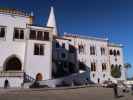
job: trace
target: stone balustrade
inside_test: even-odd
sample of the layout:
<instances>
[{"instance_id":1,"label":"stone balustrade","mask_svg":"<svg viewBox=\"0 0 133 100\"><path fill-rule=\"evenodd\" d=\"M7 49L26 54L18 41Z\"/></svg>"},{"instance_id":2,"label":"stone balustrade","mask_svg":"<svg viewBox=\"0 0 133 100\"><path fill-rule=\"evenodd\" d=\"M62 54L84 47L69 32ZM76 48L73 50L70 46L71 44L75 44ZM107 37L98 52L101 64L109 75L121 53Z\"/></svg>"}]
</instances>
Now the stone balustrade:
<instances>
[{"instance_id":1,"label":"stone balustrade","mask_svg":"<svg viewBox=\"0 0 133 100\"><path fill-rule=\"evenodd\" d=\"M24 76L24 72L20 71L1 71L0 73L0 77L23 77Z\"/></svg>"}]
</instances>

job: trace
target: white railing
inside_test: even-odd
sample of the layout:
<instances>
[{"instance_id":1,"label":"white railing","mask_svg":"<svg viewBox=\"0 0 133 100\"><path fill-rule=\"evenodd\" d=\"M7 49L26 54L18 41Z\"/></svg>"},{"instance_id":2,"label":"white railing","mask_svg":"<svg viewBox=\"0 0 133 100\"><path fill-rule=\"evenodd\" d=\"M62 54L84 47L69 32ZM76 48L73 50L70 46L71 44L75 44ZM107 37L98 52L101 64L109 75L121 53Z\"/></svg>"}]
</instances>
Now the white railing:
<instances>
[{"instance_id":1,"label":"white railing","mask_svg":"<svg viewBox=\"0 0 133 100\"><path fill-rule=\"evenodd\" d=\"M24 76L24 72L20 71L0 71L0 77L23 77Z\"/></svg>"}]
</instances>

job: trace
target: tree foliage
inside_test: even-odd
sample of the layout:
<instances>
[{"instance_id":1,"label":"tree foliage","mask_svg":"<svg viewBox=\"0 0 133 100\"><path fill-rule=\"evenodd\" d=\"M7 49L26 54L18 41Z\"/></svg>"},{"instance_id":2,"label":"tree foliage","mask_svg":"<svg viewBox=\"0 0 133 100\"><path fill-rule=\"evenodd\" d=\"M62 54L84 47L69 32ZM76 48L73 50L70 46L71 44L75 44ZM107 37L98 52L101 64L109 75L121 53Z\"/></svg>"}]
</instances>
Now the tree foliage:
<instances>
[{"instance_id":1,"label":"tree foliage","mask_svg":"<svg viewBox=\"0 0 133 100\"><path fill-rule=\"evenodd\" d=\"M129 63L125 63L124 66L126 69L131 68L133 66Z\"/></svg>"},{"instance_id":2,"label":"tree foliage","mask_svg":"<svg viewBox=\"0 0 133 100\"><path fill-rule=\"evenodd\" d=\"M111 73L112 77L116 78L120 78L121 76L121 72L120 68L116 67L115 67L111 69Z\"/></svg>"}]
</instances>

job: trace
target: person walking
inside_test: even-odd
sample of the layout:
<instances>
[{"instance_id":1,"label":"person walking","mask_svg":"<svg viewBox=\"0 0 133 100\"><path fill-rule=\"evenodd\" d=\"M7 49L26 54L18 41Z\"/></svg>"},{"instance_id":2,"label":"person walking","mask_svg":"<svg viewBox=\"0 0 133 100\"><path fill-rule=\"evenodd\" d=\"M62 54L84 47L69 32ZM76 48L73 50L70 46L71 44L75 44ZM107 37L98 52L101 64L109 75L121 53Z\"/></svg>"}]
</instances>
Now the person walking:
<instances>
[{"instance_id":1,"label":"person walking","mask_svg":"<svg viewBox=\"0 0 133 100\"><path fill-rule=\"evenodd\" d=\"M4 85L4 87L5 89L9 87L9 82L6 78Z\"/></svg>"}]
</instances>

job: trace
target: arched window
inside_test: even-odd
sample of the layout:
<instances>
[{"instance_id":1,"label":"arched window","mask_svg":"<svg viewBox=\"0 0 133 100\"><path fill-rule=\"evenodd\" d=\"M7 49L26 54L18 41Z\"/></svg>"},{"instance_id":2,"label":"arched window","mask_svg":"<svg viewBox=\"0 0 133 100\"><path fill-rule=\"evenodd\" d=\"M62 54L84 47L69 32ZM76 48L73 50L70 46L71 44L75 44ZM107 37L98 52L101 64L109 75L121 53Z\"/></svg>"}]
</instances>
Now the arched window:
<instances>
[{"instance_id":1,"label":"arched window","mask_svg":"<svg viewBox=\"0 0 133 100\"><path fill-rule=\"evenodd\" d=\"M106 70L106 63L103 63L102 66L102 71Z\"/></svg>"},{"instance_id":2,"label":"arched window","mask_svg":"<svg viewBox=\"0 0 133 100\"><path fill-rule=\"evenodd\" d=\"M111 69L115 68L114 67L113 63L111 66Z\"/></svg>"},{"instance_id":3,"label":"arched window","mask_svg":"<svg viewBox=\"0 0 133 100\"><path fill-rule=\"evenodd\" d=\"M110 55L113 55L113 51L111 49L110 51Z\"/></svg>"},{"instance_id":4,"label":"arched window","mask_svg":"<svg viewBox=\"0 0 133 100\"><path fill-rule=\"evenodd\" d=\"M116 56L117 52L116 54L116 50L112 51L114 52L114 56Z\"/></svg>"},{"instance_id":5,"label":"arched window","mask_svg":"<svg viewBox=\"0 0 133 100\"><path fill-rule=\"evenodd\" d=\"M120 55L120 51L118 49L117 51L117 55Z\"/></svg>"},{"instance_id":6,"label":"arched window","mask_svg":"<svg viewBox=\"0 0 133 100\"><path fill-rule=\"evenodd\" d=\"M91 71L96 71L96 63L94 62L92 63L91 64Z\"/></svg>"},{"instance_id":7,"label":"arched window","mask_svg":"<svg viewBox=\"0 0 133 100\"><path fill-rule=\"evenodd\" d=\"M15 56L11 56L13 57L10 57L5 61L4 68L5 71L20 71L22 67L21 61Z\"/></svg>"},{"instance_id":8,"label":"arched window","mask_svg":"<svg viewBox=\"0 0 133 100\"><path fill-rule=\"evenodd\" d=\"M95 50L96 52L96 47L94 46L90 46L90 53L91 55L95 55L96 54Z\"/></svg>"}]
</instances>

